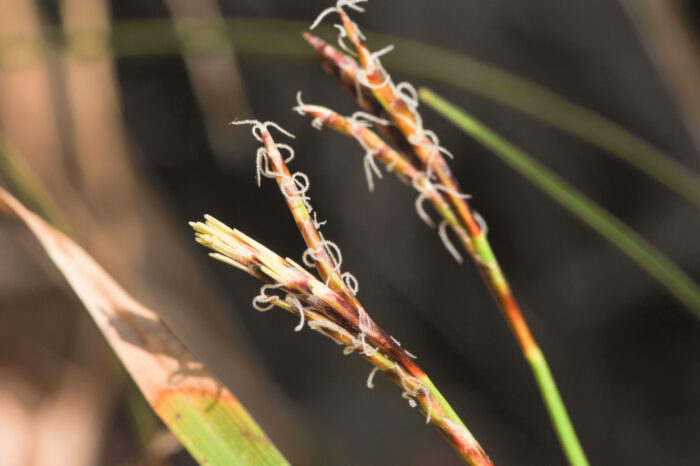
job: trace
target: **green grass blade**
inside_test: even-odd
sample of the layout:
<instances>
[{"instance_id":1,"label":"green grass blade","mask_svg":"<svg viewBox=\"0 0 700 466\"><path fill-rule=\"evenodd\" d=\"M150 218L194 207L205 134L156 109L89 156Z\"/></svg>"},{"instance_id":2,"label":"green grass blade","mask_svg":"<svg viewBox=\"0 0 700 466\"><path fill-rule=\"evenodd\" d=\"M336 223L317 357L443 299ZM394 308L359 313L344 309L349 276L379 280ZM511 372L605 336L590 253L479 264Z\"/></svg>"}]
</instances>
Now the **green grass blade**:
<instances>
[{"instance_id":1,"label":"green grass blade","mask_svg":"<svg viewBox=\"0 0 700 466\"><path fill-rule=\"evenodd\" d=\"M88 312L153 409L200 464L229 466L239 464L273 466L288 464L283 457L240 403L179 340L163 323L154 312L132 298L83 250L70 239L32 213L6 191L0 188L0 212L18 220L31 231L80 299Z\"/></svg>"},{"instance_id":2,"label":"green grass blade","mask_svg":"<svg viewBox=\"0 0 700 466\"><path fill-rule=\"evenodd\" d=\"M547 362L541 350L537 349L525 355L530 366L539 389L545 406L554 426L561 445L571 466L590 466L570 419L565 406Z\"/></svg>"},{"instance_id":3,"label":"green grass blade","mask_svg":"<svg viewBox=\"0 0 700 466\"><path fill-rule=\"evenodd\" d=\"M541 190L618 248L661 284L698 317L700 317L700 288L688 275L629 227L521 150L508 142L465 112L446 101L428 89L420 89L421 100L490 150Z\"/></svg>"}]
</instances>

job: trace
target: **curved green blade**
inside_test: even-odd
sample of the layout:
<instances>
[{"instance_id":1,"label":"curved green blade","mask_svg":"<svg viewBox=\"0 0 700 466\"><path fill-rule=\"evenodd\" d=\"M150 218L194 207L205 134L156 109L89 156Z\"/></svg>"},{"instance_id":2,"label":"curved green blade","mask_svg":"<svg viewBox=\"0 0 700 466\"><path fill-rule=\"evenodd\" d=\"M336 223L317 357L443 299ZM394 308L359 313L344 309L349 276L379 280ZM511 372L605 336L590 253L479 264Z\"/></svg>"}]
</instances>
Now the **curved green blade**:
<instances>
[{"instance_id":1,"label":"curved green blade","mask_svg":"<svg viewBox=\"0 0 700 466\"><path fill-rule=\"evenodd\" d=\"M419 93L421 100L487 148L549 196L619 249L660 283L697 316L700 317L700 289L696 283L676 265L629 227L527 154L507 141L485 126L473 117L427 89L421 89Z\"/></svg>"}]
</instances>

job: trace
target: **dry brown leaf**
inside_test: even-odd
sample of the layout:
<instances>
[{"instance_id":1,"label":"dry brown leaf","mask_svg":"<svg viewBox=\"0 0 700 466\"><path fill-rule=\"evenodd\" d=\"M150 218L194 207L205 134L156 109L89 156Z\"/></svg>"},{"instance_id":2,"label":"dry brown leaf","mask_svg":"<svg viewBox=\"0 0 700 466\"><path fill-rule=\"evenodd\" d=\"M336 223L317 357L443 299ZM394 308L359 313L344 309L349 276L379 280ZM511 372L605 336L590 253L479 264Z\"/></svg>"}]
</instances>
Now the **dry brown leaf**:
<instances>
[{"instance_id":1,"label":"dry brown leaf","mask_svg":"<svg viewBox=\"0 0 700 466\"><path fill-rule=\"evenodd\" d=\"M39 241L80 299L111 346L134 379L149 403L198 461L207 461L211 464L235 464L230 461L244 461L248 464L286 464L285 460L237 400L178 339L164 324L156 314L131 297L88 255L78 245L25 208L22 204L5 190L0 189L0 209L24 223Z\"/></svg>"}]
</instances>

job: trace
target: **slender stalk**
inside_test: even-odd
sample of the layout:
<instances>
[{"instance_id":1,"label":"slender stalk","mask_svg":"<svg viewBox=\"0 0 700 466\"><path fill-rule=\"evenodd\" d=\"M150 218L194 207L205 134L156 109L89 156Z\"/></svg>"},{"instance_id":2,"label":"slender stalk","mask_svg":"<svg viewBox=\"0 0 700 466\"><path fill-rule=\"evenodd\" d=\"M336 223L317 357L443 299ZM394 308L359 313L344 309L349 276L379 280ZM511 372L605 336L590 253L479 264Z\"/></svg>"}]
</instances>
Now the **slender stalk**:
<instances>
[{"instance_id":1,"label":"slender stalk","mask_svg":"<svg viewBox=\"0 0 700 466\"><path fill-rule=\"evenodd\" d=\"M587 465L588 463L548 365L544 356L534 340L509 289L486 237L482 235L475 243L475 248L479 257L493 269L489 277L496 287L494 293L501 304L521 345L524 355L530 366L538 387L563 449L571 465ZM421 98L433 107L462 127L466 126L465 122L467 117L461 118L456 109L440 98L426 90L421 90ZM498 141L491 133L487 133L482 127L480 133L491 135L490 141ZM483 144L485 139L478 138Z\"/></svg>"},{"instance_id":2,"label":"slender stalk","mask_svg":"<svg viewBox=\"0 0 700 466\"><path fill-rule=\"evenodd\" d=\"M534 374L541 394L545 402L548 412L556 428L557 434L571 465L587 465L588 463L580 444L576 433L570 420L568 414L548 365L544 356L540 350L536 349L526 357Z\"/></svg>"}]
</instances>

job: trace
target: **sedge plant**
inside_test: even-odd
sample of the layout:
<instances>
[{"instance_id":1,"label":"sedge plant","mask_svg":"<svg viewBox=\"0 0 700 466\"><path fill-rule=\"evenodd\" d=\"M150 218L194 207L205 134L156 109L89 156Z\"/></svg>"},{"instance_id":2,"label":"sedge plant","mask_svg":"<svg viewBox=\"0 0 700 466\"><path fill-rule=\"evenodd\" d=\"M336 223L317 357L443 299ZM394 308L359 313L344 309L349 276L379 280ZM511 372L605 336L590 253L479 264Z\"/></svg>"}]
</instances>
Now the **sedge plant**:
<instances>
[{"instance_id":1,"label":"sedge plant","mask_svg":"<svg viewBox=\"0 0 700 466\"><path fill-rule=\"evenodd\" d=\"M357 140L366 151L365 166L371 190L372 173L380 174L373 160L378 158L390 171L394 171L402 178L409 181L420 194L416 204L421 217L432 227L432 222L421 206L428 199L442 218L439 228L440 236L456 259L461 260L459 254L449 241L447 234L448 227L455 233L462 247L473 260L508 322L531 369L559 440L570 464L584 466L588 463L544 355L535 340L488 240L486 223L481 216L472 209L468 202L469 195L464 192L444 158L453 156L440 145L435 133L424 128L422 118L418 110L418 95L409 83L395 84L379 58L392 50L390 46L374 52L367 47L364 36L354 21L349 17L344 8L362 12L361 4L368 0L339 0L336 5L323 11L310 28L315 28L327 15L337 14L342 22L336 26L340 32L338 41L344 53L311 34L304 35L319 56L324 66L352 95L360 107L372 117L362 118L363 114L344 119L334 112L319 106L305 106L301 100L295 110L314 117L314 124L318 129L325 124ZM385 136L395 143L397 150L384 143L380 136L367 129L368 122L378 124Z\"/></svg>"},{"instance_id":2,"label":"sedge plant","mask_svg":"<svg viewBox=\"0 0 700 466\"><path fill-rule=\"evenodd\" d=\"M339 44L341 51L311 34L304 34L325 67L351 94L362 111L345 117L324 106L304 104L299 93L296 112L311 117L314 128L329 127L355 140L365 152L363 161L370 190L374 187L374 177L382 177L378 162L418 192L415 207L422 221L434 228L452 256L462 263L460 248L472 258L504 314L530 366L570 464L588 464L545 359L530 330L488 240L486 222L469 204L470 197L462 188L445 160L452 155L440 145L437 135L425 128L418 107L418 94L409 83L395 84L379 60L391 47L373 52L367 47L365 37L344 9L363 11L364 0L339 0L336 5L323 11L311 29L331 13L341 18ZM401 388L403 397L414 407L418 407L468 464L491 464L487 455L423 370L415 363L413 355L376 324L356 297L358 283L348 272L341 272L342 257L336 244L323 237L320 223L310 204L308 178L301 173L291 173L286 164L294 157L291 146L275 143L268 129L274 127L289 136L282 128L270 122L245 121L238 124L252 124L254 135L263 145L257 153L258 185L263 177L275 179L307 246L301 262L316 270L317 276L291 259L281 257L254 240L210 216L192 224L198 242L213 250L211 256L248 273L264 283L252 306L263 312L277 306L300 318L296 331L309 327L343 346L345 354L356 353L374 365L366 384L372 389L375 374L381 370ZM154 314L122 295L109 278L95 273L94 265L60 235L38 222L11 198L0 191L0 203L5 210L23 220L35 233L70 281L129 369L138 365L135 378L158 413L201 463L229 464L249 460L250 451L257 452L256 464L287 464L284 459L228 392L222 389L211 374L174 388L170 375L178 372L184 350L167 331L164 343L137 324L126 328L141 338L143 347L168 347L162 353L171 359L133 356L117 336L109 334L109 326L129 320L130 314L148 317L148 323L162 325ZM612 220L581 196L568 194L568 188L538 167L523 154L463 112L426 90L420 97L488 147L606 237L643 266L651 262L650 273L673 291L686 305L697 310L697 286L678 271L657 260L623 228L608 228ZM645 170L663 180L683 175L657 163L658 170ZM690 177L677 189L697 201L697 186ZM200 434L216 439L243 440L243 443L201 441ZM426 201L440 217L435 222L425 208ZM453 245L449 236L456 237L459 248ZM369 128L376 124L378 133Z\"/></svg>"}]
</instances>

